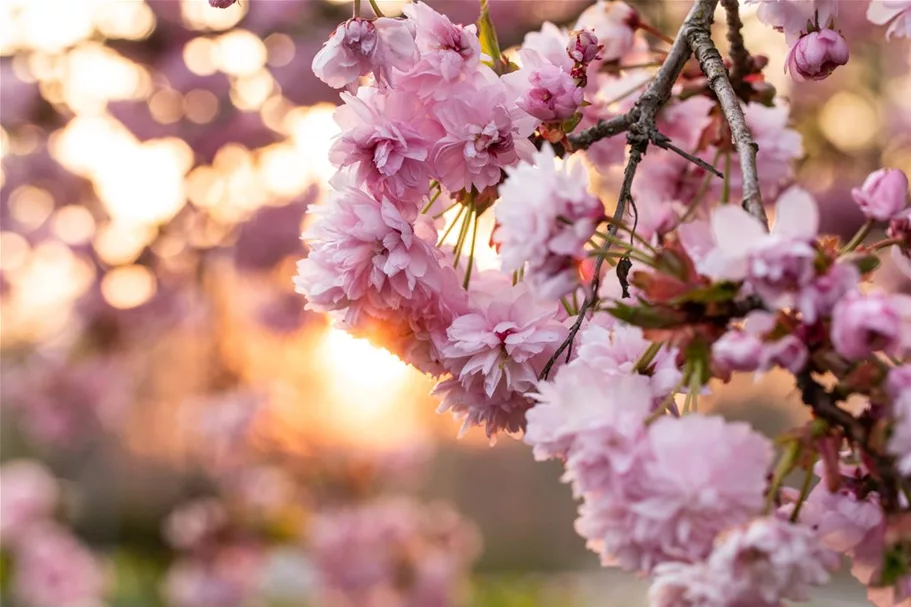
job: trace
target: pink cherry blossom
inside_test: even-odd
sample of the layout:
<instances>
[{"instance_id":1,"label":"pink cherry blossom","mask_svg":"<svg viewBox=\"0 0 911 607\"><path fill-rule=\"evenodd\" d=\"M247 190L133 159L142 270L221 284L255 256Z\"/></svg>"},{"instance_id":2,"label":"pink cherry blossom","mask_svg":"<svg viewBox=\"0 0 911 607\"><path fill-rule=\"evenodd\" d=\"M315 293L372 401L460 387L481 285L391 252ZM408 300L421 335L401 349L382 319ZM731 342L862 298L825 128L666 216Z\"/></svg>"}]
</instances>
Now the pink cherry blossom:
<instances>
[{"instance_id":1,"label":"pink cherry blossom","mask_svg":"<svg viewBox=\"0 0 911 607\"><path fill-rule=\"evenodd\" d=\"M419 59L414 37L414 24L407 20L380 18L372 21L354 17L339 25L322 48L315 56L312 63L312 70L318 78L333 88L353 87L360 77L373 72L380 83L388 85L393 68L403 71L407 70Z\"/></svg>"},{"instance_id":2,"label":"pink cherry blossom","mask_svg":"<svg viewBox=\"0 0 911 607\"><path fill-rule=\"evenodd\" d=\"M764 344L758 337L740 329L734 329L727 332L713 344L712 349L713 362L724 372L741 371L755 371L759 366Z\"/></svg>"},{"instance_id":3,"label":"pink cherry blossom","mask_svg":"<svg viewBox=\"0 0 911 607\"><path fill-rule=\"evenodd\" d=\"M571 55L573 51L569 48L571 41L570 34L565 30L549 22L544 22L539 31L530 31L525 36L520 51L520 56L524 63L526 56L539 64L544 63L556 66L569 74L574 66L574 59Z\"/></svg>"},{"instance_id":4,"label":"pink cherry blossom","mask_svg":"<svg viewBox=\"0 0 911 607\"><path fill-rule=\"evenodd\" d=\"M206 498L193 501L183 505L171 513L165 521L163 527L163 535L170 545L176 549L185 550L203 547L214 539L216 534L226 526L228 514L224 506L217 498Z\"/></svg>"},{"instance_id":5,"label":"pink cherry blossom","mask_svg":"<svg viewBox=\"0 0 911 607\"><path fill-rule=\"evenodd\" d=\"M906 296L875 293L864 295L856 291L846 295L833 309L831 335L833 344L837 352L849 360L859 360L879 351L896 354L909 345L909 310L911 299Z\"/></svg>"},{"instance_id":6,"label":"pink cherry blossom","mask_svg":"<svg viewBox=\"0 0 911 607\"><path fill-rule=\"evenodd\" d=\"M660 563L673 560L697 561L709 556L715 536L724 529L747 521L761 510L766 476L773 454L770 442L743 423L727 423L720 418L690 415L682 418L662 417L649 427L635 467L623 483L608 485L603 492L591 494L580 509L576 530L589 540L589 547L600 551L605 564L617 564L625 570L650 570Z\"/></svg>"},{"instance_id":7,"label":"pink cherry blossom","mask_svg":"<svg viewBox=\"0 0 911 607\"><path fill-rule=\"evenodd\" d=\"M635 35L640 22L640 15L633 7L621 1L611 1L599 0L596 4L583 11L573 29L592 29L603 47L601 53L603 61L617 61L632 49L635 43Z\"/></svg>"},{"instance_id":8,"label":"pink cherry blossom","mask_svg":"<svg viewBox=\"0 0 911 607\"><path fill-rule=\"evenodd\" d=\"M794 186L783 194L776 205L776 220L771 233L766 233L761 224L738 205L725 205L714 209L711 220L712 232L717 246L697 265L702 272L713 278L731 280L746 280L768 305L778 308L793 305L800 290L808 286L815 277L814 263L816 252L812 245L817 235L819 219L816 203L808 193Z\"/></svg>"},{"instance_id":9,"label":"pink cherry blossom","mask_svg":"<svg viewBox=\"0 0 911 607\"><path fill-rule=\"evenodd\" d=\"M583 103L583 90L578 87L572 76L558 67L550 64L545 64L537 67L524 68L507 76L517 76L526 82L517 83L523 91L517 102L518 106L527 113L537 119L546 122L561 121L572 117Z\"/></svg>"},{"instance_id":10,"label":"pink cherry blossom","mask_svg":"<svg viewBox=\"0 0 911 607\"><path fill-rule=\"evenodd\" d=\"M826 547L837 552L849 554L861 543L870 532L880 526L885 519L880 505L873 494L861 498L852 490L844 485L838 492L830 492L824 483L819 483L809 494L800 511L800 522L812 528Z\"/></svg>"},{"instance_id":11,"label":"pink cherry blossom","mask_svg":"<svg viewBox=\"0 0 911 607\"><path fill-rule=\"evenodd\" d=\"M774 518L761 518L728 532L718 541L707 562L694 564L670 563L658 566L650 597L663 607L778 607L783 599L802 601L808 600L810 587L826 584L830 578L830 572L838 568L839 560L834 553L821 546L813 531L807 527Z\"/></svg>"},{"instance_id":12,"label":"pink cherry blossom","mask_svg":"<svg viewBox=\"0 0 911 607\"><path fill-rule=\"evenodd\" d=\"M786 60L785 69L795 81L800 82L808 80L821 80L826 78L838 67L847 63L849 59L849 50L846 42L839 32L829 29L811 32L797 41L791 49Z\"/></svg>"},{"instance_id":13,"label":"pink cherry blossom","mask_svg":"<svg viewBox=\"0 0 911 607\"><path fill-rule=\"evenodd\" d=\"M826 274L818 275L815 280L797 294L796 305L802 315L804 323L811 325L821 318L829 316L837 303L846 295L855 289L860 281L860 272L853 263L840 262L833 265Z\"/></svg>"},{"instance_id":14,"label":"pink cherry blossom","mask_svg":"<svg viewBox=\"0 0 911 607\"><path fill-rule=\"evenodd\" d=\"M899 169L880 169L870 174L864 182L861 188L854 188L851 193L855 201L867 218L881 221L888 221L897 216L909 206L909 182L907 176Z\"/></svg>"},{"instance_id":15,"label":"pink cherry blossom","mask_svg":"<svg viewBox=\"0 0 911 607\"><path fill-rule=\"evenodd\" d=\"M628 460L635 444L644 433L644 421L653 408L653 398L649 378L643 375L608 375L594 372L590 366L571 364L560 369L552 381L538 383L537 393L532 396L539 403L527 413L528 425L524 442L533 445L536 459L566 458L571 451L577 459L597 458L602 466L618 469L620 473L626 472L623 461ZM580 492L595 489L584 477L577 478Z\"/></svg>"},{"instance_id":16,"label":"pink cherry blossom","mask_svg":"<svg viewBox=\"0 0 911 607\"><path fill-rule=\"evenodd\" d=\"M808 24L817 29L827 27L838 16L839 0L746 0L747 4L760 4L758 18L764 23L785 34L788 45L793 45L801 35L808 33Z\"/></svg>"},{"instance_id":17,"label":"pink cherry blossom","mask_svg":"<svg viewBox=\"0 0 911 607\"><path fill-rule=\"evenodd\" d=\"M501 198L495 207L497 226L492 240L499 245L503 270L509 273L529 265L527 278L542 297L558 298L577 288L579 280L578 264L586 257L584 246L594 233L598 222L604 213L602 203L587 190L589 176L583 164L576 158L557 166L554 152L550 145L545 145L540 152L536 153L532 163L522 163L506 170L507 179L500 189Z\"/></svg>"},{"instance_id":18,"label":"pink cherry blossom","mask_svg":"<svg viewBox=\"0 0 911 607\"><path fill-rule=\"evenodd\" d=\"M431 158L440 182L447 189L454 192L473 186L480 190L498 183L501 179L503 169L516 164L521 160L530 160L535 148L527 138L535 128L535 120L509 101L506 88L501 82L495 82L474 91L464 91L462 95L437 104L433 109L445 132L433 149Z\"/></svg>"},{"instance_id":19,"label":"pink cherry blossom","mask_svg":"<svg viewBox=\"0 0 911 607\"><path fill-rule=\"evenodd\" d=\"M55 478L45 466L36 460L23 460L7 461L0 469L0 541L5 545L15 542L27 532L30 526L44 521L52 515L58 499L58 486Z\"/></svg>"},{"instance_id":20,"label":"pink cherry blossom","mask_svg":"<svg viewBox=\"0 0 911 607\"><path fill-rule=\"evenodd\" d=\"M511 287L506 276L490 275L492 282L474 290L469 313L457 317L447 331L448 343L440 349L453 379L440 384L434 392L445 394L440 411L450 410L465 417L464 429L486 421L488 437L500 429L514 431L524 427L524 411L530 404L525 394L534 387L543 365L565 336L566 330L556 318L556 308L536 302L524 282ZM506 415L507 425L501 425L496 417L499 410L513 415Z\"/></svg>"},{"instance_id":21,"label":"pink cherry blossom","mask_svg":"<svg viewBox=\"0 0 911 607\"><path fill-rule=\"evenodd\" d=\"M878 25L890 24L886 35L889 39L893 36L911 38L911 0L871 0L867 10L867 19Z\"/></svg>"},{"instance_id":22,"label":"pink cherry blossom","mask_svg":"<svg viewBox=\"0 0 911 607\"><path fill-rule=\"evenodd\" d=\"M88 549L67 531L52 524L48 523L31 529L22 540L15 554L16 562L15 574L12 582L14 595L24 604L35 607L101 607L105 583L100 564Z\"/></svg>"},{"instance_id":23,"label":"pink cherry blossom","mask_svg":"<svg viewBox=\"0 0 911 607\"><path fill-rule=\"evenodd\" d=\"M387 195L393 201L417 201L428 191L431 167L428 162L431 146L442 134L437 124L428 117L420 100L408 93L362 88L356 97L343 92L342 98L346 103L336 111L335 119L342 131L330 149L329 159L337 167L352 167L354 184L362 184L377 197Z\"/></svg>"},{"instance_id":24,"label":"pink cherry blossom","mask_svg":"<svg viewBox=\"0 0 911 607\"><path fill-rule=\"evenodd\" d=\"M186 558L175 561L168 570L162 585L162 592L169 604L175 607L232 607L250 600L256 592L256 588L263 565L262 551L258 546L242 544L230 544L218 547L205 558Z\"/></svg>"},{"instance_id":25,"label":"pink cherry blossom","mask_svg":"<svg viewBox=\"0 0 911 607\"><path fill-rule=\"evenodd\" d=\"M442 253L435 247L436 231L426 216L420 216L414 225L387 199L378 201L358 190L349 188L334 193L326 204L310 210L318 219L303 236L311 242L311 249L307 258L298 262L298 273L295 279L296 290L308 297L307 309L325 312L345 309L345 320L350 325L357 325L362 311L381 318L403 307L421 307L443 286L443 272L439 263Z\"/></svg>"},{"instance_id":26,"label":"pink cherry blossom","mask_svg":"<svg viewBox=\"0 0 911 607\"><path fill-rule=\"evenodd\" d=\"M487 69L480 61L481 52L476 25L454 25L448 17L437 12L424 1L405 5L404 12L415 25L415 40L421 58L406 73L396 76L396 86L414 93L419 96L442 100L457 92L459 86L474 86L482 83Z\"/></svg>"}]
</instances>

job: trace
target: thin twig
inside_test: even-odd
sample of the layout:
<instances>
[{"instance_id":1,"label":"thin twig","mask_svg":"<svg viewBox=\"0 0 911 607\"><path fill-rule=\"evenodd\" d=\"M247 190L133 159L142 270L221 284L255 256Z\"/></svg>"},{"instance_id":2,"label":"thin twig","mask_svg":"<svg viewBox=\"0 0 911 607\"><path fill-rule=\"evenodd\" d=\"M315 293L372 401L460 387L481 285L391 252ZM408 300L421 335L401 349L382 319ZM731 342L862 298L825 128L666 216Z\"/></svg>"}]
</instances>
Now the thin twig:
<instances>
[{"instance_id":1,"label":"thin twig","mask_svg":"<svg viewBox=\"0 0 911 607\"><path fill-rule=\"evenodd\" d=\"M629 114L623 114L608 120L601 120L595 125L577 134L567 137L573 149L585 149L601 139L608 138L627 131L632 123L632 120Z\"/></svg>"},{"instance_id":2,"label":"thin twig","mask_svg":"<svg viewBox=\"0 0 911 607\"><path fill-rule=\"evenodd\" d=\"M651 139L652 143L662 148L673 152L719 178L724 178L724 174L711 164L700 158L689 153L674 145L668 137L656 130L651 133Z\"/></svg>"},{"instance_id":3,"label":"thin twig","mask_svg":"<svg viewBox=\"0 0 911 607\"><path fill-rule=\"evenodd\" d=\"M763 205L759 184L756 162L758 146L754 141L746 122L740 100L733 88L722 58L711 37L710 31L713 16L710 12L699 15L706 20L685 29L687 39L718 100L723 113L732 133L732 140L739 154L743 185L743 193L742 206L747 212L758 220L768 229L768 221ZM701 0L707 4L716 4L707 0Z\"/></svg>"}]
</instances>

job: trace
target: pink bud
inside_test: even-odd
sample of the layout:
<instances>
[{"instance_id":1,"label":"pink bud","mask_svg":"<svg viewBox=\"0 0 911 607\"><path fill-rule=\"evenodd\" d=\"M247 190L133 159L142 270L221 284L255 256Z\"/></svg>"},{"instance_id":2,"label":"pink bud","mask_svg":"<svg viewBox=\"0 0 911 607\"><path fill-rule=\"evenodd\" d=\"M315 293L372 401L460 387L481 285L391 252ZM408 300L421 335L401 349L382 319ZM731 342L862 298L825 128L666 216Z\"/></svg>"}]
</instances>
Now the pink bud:
<instances>
[{"instance_id":1,"label":"pink bud","mask_svg":"<svg viewBox=\"0 0 911 607\"><path fill-rule=\"evenodd\" d=\"M209 0L210 6L217 8L223 8L221 9L227 8L236 3L238 0Z\"/></svg>"},{"instance_id":2,"label":"pink bud","mask_svg":"<svg viewBox=\"0 0 911 607\"><path fill-rule=\"evenodd\" d=\"M598 39L593 30L586 29L572 31L569 36L569 42L567 47L567 51L569 55L576 63L585 64L599 58L599 54L604 46L599 44Z\"/></svg>"},{"instance_id":3,"label":"pink bud","mask_svg":"<svg viewBox=\"0 0 911 607\"><path fill-rule=\"evenodd\" d=\"M607 2L601 1L587 9L581 14L576 24L576 29L592 29L603 47L601 58L606 61L614 61L618 60L632 49L635 43L635 33L641 23L641 19L637 10L624 2L620 1L613 1Z\"/></svg>"},{"instance_id":4,"label":"pink bud","mask_svg":"<svg viewBox=\"0 0 911 607\"><path fill-rule=\"evenodd\" d=\"M768 369L775 365L779 366L794 373L801 371L806 364L809 354L806 345L797 337L793 335L788 335L774 342L764 344L762 356L761 368Z\"/></svg>"},{"instance_id":5,"label":"pink bud","mask_svg":"<svg viewBox=\"0 0 911 607\"><path fill-rule=\"evenodd\" d=\"M763 345L759 338L749 333L739 330L732 330L724 334L712 347L712 354L714 362L721 368L728 371L753 371L758 368Z\"/></svg>"},{"instance_id":6,"label":"pink bud","mask_svg":"<svg viewBox=\"0 0 911 607\"><path fill-rule=\"evenodd\" d=\"M886 381L885 388L886 393L892 398L897 400L901 394L905 394L911 391L911 364L907 364L892 369L888 374Z\"/></svg>"},{"instance_id":7,"label":"pink bud","mask_svg":"<svg viewBox=\"0 0 911 607\"><path fill-rule=\"evenodd\" d=\"M879 350L894 354L900 346L903 322L897 305L892 297L882 294L863 295L858 292L853 292L844 297L834 308L832 318L831 338L836 351L849 360L860 360Z\"/></svg>"},{"instance_id":8,"label":"pink bud","mask_svg":"<svg viewBox=\"0 0 911 607\"><path fill-rule=\"evenodd\" d=\"M838 66L846 64L849 59L849 50L845 39L836 31L829 29L824 29L819 31L812 32L800 38L790 51L786 60L785 71L790 73L794 80L800 82L808 80L821 80L827 78Z\"/></svg>"},{"instance_id":9,"label":"pink bud","mask_svg":"<svg viewBox=\"0 0 911 607\"><path fill-rule=\"evenodd\" d=\"M907 177L901 170L884 168L871 173L864 182L861 188L853 188L852 196L866 217L881 221L889 221L908 206L909 195L908 191L909 181Z\"/></svg>"},{"instance_id":10,"label":"pink bud","mask_svg":"<svg viewBox=\"0 0 911 607\"><path fill-rule=\"evenodd\" d=\"M575 80L568 74L555 66L547 66L532 72L529 76L529 82L531 86L516 103L524 111L538 119L547 122L564 120L573 116L583 101L583 90L576 85Z\"/></svg>"}]
</instances>

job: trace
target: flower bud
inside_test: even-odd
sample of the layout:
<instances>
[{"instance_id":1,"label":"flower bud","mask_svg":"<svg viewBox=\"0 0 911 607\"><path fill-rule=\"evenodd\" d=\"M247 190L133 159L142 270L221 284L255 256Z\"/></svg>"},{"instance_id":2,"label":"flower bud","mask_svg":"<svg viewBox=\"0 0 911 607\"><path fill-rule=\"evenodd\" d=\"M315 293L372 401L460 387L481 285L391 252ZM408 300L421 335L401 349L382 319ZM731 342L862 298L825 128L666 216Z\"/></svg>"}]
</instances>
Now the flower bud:
<instances>
[{"instance_id":1,"label":"flower bud","mask_svg":"<svg viewBox=\"0 0 911 607\"><path fill-rule=\"evenodd\" d=\"M224 9L229 7L237 2L237 0L208 0L211 7Z\"/></svg>"},{"instance_id":2,"label":"flower bud","mask_svg":"<svg viewBox=\"0 0 911 607\"><path fill-rule=\"evenodd\" d=\"M871 173L864 182L861 188L852 189L853 198L867 218L882 221L889 221L908 206L909 196L908 190L909 186L908 178L901 170L884 168Z\"/></svg>"},{"instance_id":3,"label":"flower bud","mask_svg":"<svg viewBox=\"0 0 911 607\"><path fill-rule=\"evenodd\" d=\"M601 58L606 61L615 61L619 59L633 48L635 41L635 32L639 28L641 21L640 15L636 9L621 1L599 2L585 10L580 16L576 24L576 29L592 29L603 46Z\"/></svg>"},{"instance_id":4,"label":"flower bud","mask_svg":"<svg viewBox=\"0 0 911 607\"><path fill-rule=\"evenodd\" d=\"M585 64L599 58L599 54L604 46L599 44L598 39L593 30L587 29L570 31L567 49L568 54L576 63Z\"/></svg>"},{"instance_id":5,"label":"flower bud","mask_svg":"<svg viewBox=\"0 0 911 607\"><path fill-rule=\"evenodd\" d=\"M839 33L830 29L825 29L818 31L814 31L800 38L790 51L786 60L785 71L790 72L791 76L795 81L802 82L808 80L821 80L827 78L838 66L846 64L849 59L849 51L847 43Z\"/></svg>"}]
</instances>

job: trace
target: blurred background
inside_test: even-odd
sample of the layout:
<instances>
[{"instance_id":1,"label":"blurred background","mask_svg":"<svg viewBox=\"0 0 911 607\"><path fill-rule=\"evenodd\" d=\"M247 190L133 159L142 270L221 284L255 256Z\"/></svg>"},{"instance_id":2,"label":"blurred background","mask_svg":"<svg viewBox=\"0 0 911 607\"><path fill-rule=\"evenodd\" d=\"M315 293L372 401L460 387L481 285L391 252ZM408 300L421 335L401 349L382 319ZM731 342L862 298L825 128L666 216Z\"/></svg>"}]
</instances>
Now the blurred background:
<instances>
[{"instance_id":1,"label":"blurred background","mask_svg":"<svg viewBox=\"0 0 911 607\"><path fill-rule=\"evenodd\" d=\"M310 73L311 58L337 24L352 14L345 0L246 0L220 11L204 0L1 0L0 17L0 348L1 603L17 607L225 607L642 606L646 583L603 569L573 531L575 506L556 463L536 464L523 443L506 438L491 448L480 431L456 441L458 422L435 414L430 381L388 354L328 326L325 318L306 313L291 284L295 260L306 254L299 237L307 206L320 203L334 170L325 156L336 129L331 115L338 96ZM798 179L823 205L823 230L849 236L862 221L848 191L883 164L911 171L911 81L908 44L883 41L883 31L866 25L863 2L845 2L841 24L851 45L852 61L827 81L796 87L783 76L785 40L745 13L748 46L770 56L768 77L791 102L809 159L798 166ZM790 377L771 373L756 384L746 377L716 388L711 406L774 435L803 418ZM490 0L502 45L514 45L545 20L570 25L588 0ZM670 35L691 3L676 1L632 3ZM863 605L863 591L846 578L818 597L817 605ZM477 19L477 0L433 0L432 5L459 23ZM886 289L909 289L900 273L887 268L879 277ZM399 14L405 0L378 0L386 15ZM26 525L39 530L17 539Z\"/></svg>"}]
</instances>

